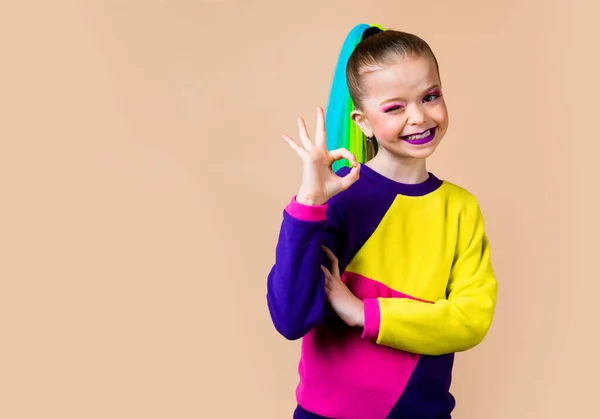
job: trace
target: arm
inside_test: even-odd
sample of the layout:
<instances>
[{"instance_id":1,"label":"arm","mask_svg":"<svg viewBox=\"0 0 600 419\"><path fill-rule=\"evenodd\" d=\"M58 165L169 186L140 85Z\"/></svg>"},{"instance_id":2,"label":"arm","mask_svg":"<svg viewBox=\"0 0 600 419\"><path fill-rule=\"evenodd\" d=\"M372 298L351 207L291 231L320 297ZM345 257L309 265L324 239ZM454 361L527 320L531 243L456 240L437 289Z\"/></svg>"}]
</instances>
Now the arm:
<instances>
[{"instance_id":1,"label":"arm","mask_svg":"<svg viewBox=\"0 0 600 419\"><path fill-rule=\"evenodd\" d=\"M322 244L336 248L333 232L334 220L327 220L327 204L319 206L300 205L294 197L285 209L275 255L275 263L267 278L267 302L271 318L276 329L281 335L290 340L299 339L324 320L331 312L328 304L324 284L324 274L321 268L323 257Z\"/></svg>"},{"instance_id":2,"label":"arm","mask_svg":"<svg viewBox=\"0 0 600 419\"><path fill-rule=\"evenodd\" d=\"M299 339L324 320L331 313L325 292L324 275L321 265L324 260L323 245L336 249L333 232L336 217L329 216L328 203L331 198L349 187L359 179L360 166L354 156L346 149L327 150L326 143L325 117L323 108L319 107L317 114L317 125L315 143L311 141L303 119L299 117L298 122L301 146L285 134L284 138L303 162L303 175L297 202L295 197L286 208L276 249L276 261L268 276L267 285L267 303L272 320L277 331L289 340ZM343 158L347 159L353 167L340 176L332 171L332 163Z\"/></svg>"},{"instance_id":3,"label":"arm","mask_svg":"<svg viewBox=\"0 0 600 419\"><path fill-rule=\"evenodd\" d=\"M479 207L476 203L467 208L464 212L459 235L457 256L451 272L447 288L447 298L433 303L427 303L404 298L390 298L370 299L364 300L364 330L363 337L375 341L379 344L414 353L429 355L437 355L468 350L479 344L485 337L490 327L495 309L498 285L491 265L489 243L484 230L484 221Z\"/></svg>"}]
</instances>

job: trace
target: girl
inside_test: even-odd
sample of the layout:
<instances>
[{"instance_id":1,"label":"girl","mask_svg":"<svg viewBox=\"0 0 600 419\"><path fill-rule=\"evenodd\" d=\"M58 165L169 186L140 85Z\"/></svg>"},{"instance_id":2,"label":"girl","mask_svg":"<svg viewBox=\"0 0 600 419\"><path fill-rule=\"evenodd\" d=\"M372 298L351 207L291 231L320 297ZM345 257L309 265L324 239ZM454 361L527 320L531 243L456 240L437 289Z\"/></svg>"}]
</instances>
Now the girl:
<instances>
[{"instance_id":1,"label":"girl","mask_svg":"<svg viewBox=\"0 0 600 419\"><path fill-rule=\"evenodd\" d=\"M415 35L362 24L350 31L341 51L329 101L327 120L319 107L314 142L309 138L303 119L298 118L300 143L283 136L302 161L304 172L300 189L285 209L276 251L276 260L267 281L267 300L271 318L278 332L289 340L302 339L295 418L380 419L449 419L456 403L450 392L454 353L473 348L483 340L491 325L496 302L497 284L490 260L490 249L480 208L475 197L467 191L428 172L425 162L442 140L448 128L448 116L443 97L437 60L427 43Z\"/></svg>"}]
</instances>

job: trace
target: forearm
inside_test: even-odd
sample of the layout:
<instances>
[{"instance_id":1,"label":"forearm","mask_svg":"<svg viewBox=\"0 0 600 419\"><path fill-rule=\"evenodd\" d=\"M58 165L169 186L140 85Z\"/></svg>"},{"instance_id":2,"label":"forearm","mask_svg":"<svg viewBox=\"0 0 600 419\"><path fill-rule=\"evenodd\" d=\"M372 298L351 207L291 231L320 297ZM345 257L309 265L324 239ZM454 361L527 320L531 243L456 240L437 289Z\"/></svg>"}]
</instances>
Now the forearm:
<instances>
[{"instance_id":1,"label":"forearm","mask_svg":"<svg viewBox=\"0 0 600 419\"><path fill-rule=\"evenodd\" d=\"M310 209L313 213L308 215L296 213L294 207L287 206L285 213L276 249L276 259L267 279L267 302L273 324L280 334L291 340L299 339L321 322L328 313L327 300L324 284L324 275L321 269L322 255L322 246L325 235L324 207Z\"/></svg>"},{"instance_id":2,"label":"forearm","mask_svg":"<svg viewBox=\"0 0 600 419\"><path fill-rule=\"evenodd\" d=\"M497 284L493 276L480 279L478 286L471 292L466 292L445 300L440 300L434 303L428 303L405 298L383 298L365 301L365 329L364 337L375 341L379 344L408 352L426 355L439 355L468 350L479 344L485 337L491 325L495 308Z\"/></svg>"}]
</instances>

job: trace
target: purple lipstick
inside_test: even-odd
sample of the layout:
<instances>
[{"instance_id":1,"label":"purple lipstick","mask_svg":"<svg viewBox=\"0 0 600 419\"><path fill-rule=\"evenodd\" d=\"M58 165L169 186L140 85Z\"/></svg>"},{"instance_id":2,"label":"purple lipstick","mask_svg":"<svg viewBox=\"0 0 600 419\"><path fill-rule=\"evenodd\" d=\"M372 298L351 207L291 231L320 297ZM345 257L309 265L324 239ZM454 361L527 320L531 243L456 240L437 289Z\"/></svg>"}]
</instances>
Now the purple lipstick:
<instances>
[{"instance_id":1,"label":"purple lipstick","mask_svg":"<svg viewBox=\"0 0 600 419\"><path fill-rule=\"evenodd\" d=\"M417 145L425 144L433 140L435 136L436 129L435 127L424 131L423 132L400 137L403 140L410 144Z\"/></svg>"}]
</instances>

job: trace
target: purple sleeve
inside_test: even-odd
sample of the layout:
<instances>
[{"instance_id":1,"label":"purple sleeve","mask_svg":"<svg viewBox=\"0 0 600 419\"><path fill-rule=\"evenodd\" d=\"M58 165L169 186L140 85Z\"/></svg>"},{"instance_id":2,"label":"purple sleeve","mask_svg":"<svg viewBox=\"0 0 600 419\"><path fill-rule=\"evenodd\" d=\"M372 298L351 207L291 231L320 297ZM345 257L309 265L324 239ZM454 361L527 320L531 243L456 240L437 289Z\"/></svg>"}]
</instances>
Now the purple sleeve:
<instances>
[{"instance_id":1,"label":"purple sleeve","mask_svg":"<svg viewBox=\"0 0 600 419\"><path fill-rule=\"evenodd\" d=\"M275 263L267 278L267 302L271 318L277 331L288 340L300 339L321 322L331 313L324 288L324 275L321 269L324 257L321 245L325 245L335 253L335 240L331 231L332 221L328 219L327 204L320 206L306 206L298 203L294 197L285 209L275 254Z\"/></svg>"}]
</instances>

